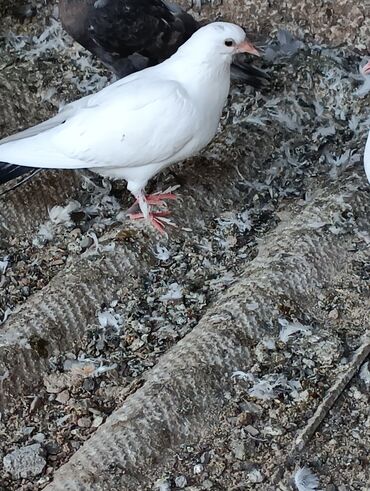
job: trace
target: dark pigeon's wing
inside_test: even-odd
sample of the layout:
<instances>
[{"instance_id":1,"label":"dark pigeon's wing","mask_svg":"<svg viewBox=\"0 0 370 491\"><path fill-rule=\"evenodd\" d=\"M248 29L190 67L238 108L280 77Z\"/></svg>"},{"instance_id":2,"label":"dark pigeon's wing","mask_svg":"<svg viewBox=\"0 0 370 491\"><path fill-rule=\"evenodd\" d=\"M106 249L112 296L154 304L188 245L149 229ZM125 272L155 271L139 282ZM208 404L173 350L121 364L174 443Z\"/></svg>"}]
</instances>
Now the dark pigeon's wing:
<instances>
[{"instance_id":1,"label":"dark pigeon's wing","mask_svg":"<svg viewBox=\"0 0 370 491\"><path fill-rule=\"evenodd\" d=\"M196 21L177 6L167 5L160 0L61 0L60 5L60 13L62 22L66 30L81 44L97 56L120 77L144 68L159 63L173 54L195 31L198 27Z\"/></svg>"},{"instance_id":2,"label":"dark pigeon's wing","mask_svg":"<svg viewBox=\"0 0 370 491\"><path fill-rule=\"evenodd\" d=\"M59 6L61 20L67 32L78 42L95 55L120 78L129 74L159 63L171 56L200 26L196 20L175 4L160 0L59 0ZM252 66L250 62L238 57L232 66L232 78L244 82L257 88L261 87L268 78L265 72Z\"/></svg>"}]
</instances>

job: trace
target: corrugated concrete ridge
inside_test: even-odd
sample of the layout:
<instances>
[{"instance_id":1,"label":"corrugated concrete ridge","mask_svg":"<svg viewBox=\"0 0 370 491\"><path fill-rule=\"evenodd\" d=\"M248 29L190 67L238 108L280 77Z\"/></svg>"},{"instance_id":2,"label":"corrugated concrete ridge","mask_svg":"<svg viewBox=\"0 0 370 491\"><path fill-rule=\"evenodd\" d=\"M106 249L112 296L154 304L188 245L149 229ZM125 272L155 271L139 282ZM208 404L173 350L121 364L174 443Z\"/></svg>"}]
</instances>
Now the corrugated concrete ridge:
<instances>
[{"instance_id":1,"label":"corrugated concrete ridge","mask_svg":"<svg viewBox=\"0 0 370 491\"><path fill-rule=\"evenodd\" d=\"M73 348L74 344L83 334L87 325L95 319L96 311L102 303L110 301L119 284L128 283L132 277L137 275L142 267L142 262L147 265L151 262L148 251L138 244L132 248L119 251L102 260L80 260L55 277L47 287L33 296L20 310L15 316L10 318L0 331L0 373L9 372L9 378L4 381L0 398L0 406L6 407L11 396L28 393L40 383L48 368L48 359L52 354ZM41 344L43 349L37 349ZM147 245L151 245L149 239Z\"/></svg>"},{"instance_id":2,"label":"corrugated concrete ridge","mask_svg":"<svg viewBox=\"0 0 370 491\"><path fill-rule=\"evenodd\" d=\"M332 234L327 226L318 230L309 224L319 220L331 225L335 215L340 209L340 198L348 191L346 207L356 219L358 224L369 226L370 201L368 192L356 192L350 185L345 189L330 189L317 198L293 219L289 217L261 244L259 256L244 269L238 282L226 292L201 320L196 328L166 354L148 374L144 386L128 399L62 468L57 471L53 482L44 489L48 491L95 491L136 490L147 484L147 470L163 463L177 444L195 442L206 428L217 420L217 415L230 383L230 376L234 370L249 370L251 361L249 346L265 334L269 334L267 328L276 314L276 306L282 296L294 303L303 303L313 306L323 284L331 281L340 268L345 268L351 257L350 248L356 226L348 225L348 233L341 235ZM248 310L248 303L258 303L259 309L252 311Z\"/></svg>"},{"instance_id":3,"label":"corrugated concrete ridge","mask_svg":"<svg viewBox=\"0 0 370 491\"><path fill-rule=\"evenodd\" d=\"M153 258L152 251L159 238L148 227L141 230L134 224L131 231L134 239L126 243L118 240L115 253L104 254L100 257L74 259L65 269L55 276L45 288L31 296L20 308L16 315L10 317L0 331L0 374L9 371L10 375L4 382L0 403L4 409L11 396L31 394L47 372L47 360L52 354L73 349L74 344L84 333L87 325L95 319L95 312L103 302L107 302L120 285L129 286L132 278L149 269ZM235 189L235 184L239 178L236 168L230 165L226 175L223 162L215 161L201 173L190 168L199 166L199 160L187 165L187 194L185 202L177 204L174 215L174 221L182 225L190 225L194 231L202 231L205 221L231 203L238 208L238 202L244 195ZM8 204L8 212L4 218L9 235L24 234L39 227L39 222L46 218L47 208L62 198L60 193L46 191L50 181L56 185L64 179L62 172L50 177L46 173L37 180L29 182L24 189L17 189ZM27 208L28 220L18 218L23 213L22 196L43 196L41 206L38 199L28 198L30 202ZM170 229L170 240L189 233L180 229ZM115 235L120 232L121 226L103 238L99 241L115 240ZM69 192L75 192L74 198L78 197L79 191L73 178ZM45 345L48 353L45 359L45 350L38 351L37 346L41 343ZM243 160L244 173L248 175L247 160ZM264 151L269 152L269 146L266 144ZM233 159L231 150L228 158ZM123 228L127 230L129 226L125 224ZM9 219L9 215L15 219Z\"/></svg>"},{"instance_id":4,"label":"corrugated concrete ridge","mask_svg":"<svg viewBox=\"0 0 370 491\"><path fill-rule=\"evenodd\" d=\"M80 181L80 174L76 172L48 172L39 173L35 176L26 184L15 190L8 193L0 198L0 238L4 239L9 236L33 232L47 216L47 211L54 206L59 204L71 197L75 193ZM14 183L9 182L9 187Z\"/></svg>"}]
</instances>

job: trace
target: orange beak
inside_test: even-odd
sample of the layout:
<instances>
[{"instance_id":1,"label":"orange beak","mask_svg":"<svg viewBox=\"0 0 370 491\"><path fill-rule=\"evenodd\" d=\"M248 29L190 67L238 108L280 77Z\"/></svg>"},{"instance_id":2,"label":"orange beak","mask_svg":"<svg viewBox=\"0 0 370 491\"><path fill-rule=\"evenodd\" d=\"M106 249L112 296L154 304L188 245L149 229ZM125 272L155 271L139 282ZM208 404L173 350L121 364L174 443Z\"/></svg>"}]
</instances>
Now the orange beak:
<instances>
[{"instance_id":1,"label":"orange beak","mask_svg":"<svg viewBox=\"0 0 370 491\"><path fill-rule=\"evenodd\" d=\"M237 48L236 52L239 53L247 53L252 54L258 56L260 56L260 53L252 43L246 40L238 45L237 44Z\"/></svg>"},{"instance_id":2,"label":"orange beak","mask_svg":"<svg viewBox=\"0 0 370 491\"><path fill-rule=\"evenodd\" d=\"M363 74L366 75L370 75L370 60L362 69Z\"/></svg>"}]
</instances>

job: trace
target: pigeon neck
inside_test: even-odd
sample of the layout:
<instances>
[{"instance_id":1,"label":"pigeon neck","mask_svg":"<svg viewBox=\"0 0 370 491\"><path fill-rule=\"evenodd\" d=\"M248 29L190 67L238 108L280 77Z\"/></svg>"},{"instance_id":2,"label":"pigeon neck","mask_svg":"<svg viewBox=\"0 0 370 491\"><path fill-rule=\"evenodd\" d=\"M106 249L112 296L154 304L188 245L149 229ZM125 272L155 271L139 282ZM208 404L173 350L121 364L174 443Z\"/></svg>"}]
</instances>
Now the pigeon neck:
<instances>
[{"instance_id":1,"label":"pigeon neck","mask_svg":"<svg viewBox=\"0 0 370 491\"><path fill-rule=\"evenodd\" d=\"M189 95L200 103L209 104L214 104L219 99L223 106L228 94L230 83L230 64L228 59L222 59L217 62L215 59L199 60L190 60L179 55L176 59L172 59L169 67L173 77L184 86Z\"/></svg>"}]
</instances>

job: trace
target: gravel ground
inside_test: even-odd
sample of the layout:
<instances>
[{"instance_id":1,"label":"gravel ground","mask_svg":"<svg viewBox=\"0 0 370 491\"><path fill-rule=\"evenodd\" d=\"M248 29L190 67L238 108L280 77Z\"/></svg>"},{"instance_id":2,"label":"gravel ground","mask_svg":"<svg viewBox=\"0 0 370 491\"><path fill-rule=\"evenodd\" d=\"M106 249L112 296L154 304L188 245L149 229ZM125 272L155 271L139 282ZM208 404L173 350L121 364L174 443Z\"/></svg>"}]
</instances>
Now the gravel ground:
<instances>
[{"instance_id":1,"label":"gravel ground","mask_svg":"<svg viewBox=\"0 0 370 491\"><path fill-rule=\"evenodd\" d=\"M244 264L257 256L259 241L289 213L293 214L311 200L315 191L339 179L356 187L366 187L361 158L365 135L369 126L369 96L357 69L362 59L355 49L302 45L279 33L280 44L271 39L264 66L270 71L271 84L261 92L235 85L216 140L191 167L230 155L232 162L247 155L251 166L247 176L241 174L237 186L243 197L238 209L226 210L192 231L187 238L160 239L153 251L152 268L117 291L110 303L97 306L95 321L86 327L85 334L73 351L50 356L39 338L34 340L34 349L48 358L49 371L38 391L10 402L0 421L0 490L41 490L54 474L124 400L144 383L145 375L164 352L190 331L222 292L233 284ZM179 448L166 469L152 469L153 488L198 490L269 489L292 489L295 474L299 491L314 489L339 490L367 490L369 479L370 420L369 407L370 376L367 363L336 405L306 450L293 462L284 462L295 431L305 424L359 343L368 321L370 264L368 231L360 229L353 239L353 262L345 271L338 271L336 284L325 285L314 309L282 302L279 306L279 323L272 326L274 334L255 343L253 350L254 365L251 373L236 372L230 380L229 403L220 409L220 424L206 433L197 446ZM0 250L0 316L4 321L79 257L90 257L94 261L115 247L108 234L119 231L119 240L132 242L136 237L121 215L129 202L122 185L85 176L75 199L49 211L49 217L37 226L33 234L11 236ZM50 6L23 22L13 16L4 17L4 26L17 35L7 35L0 46L7 74L17 64L32 71L34 79L26 84L38 109L31 111L26 126L36 122L65 101L99 89L111 79L109 75L66 37L62 37ZM187 171L177 166L159 178L162 187L178 185ZM352 220L343 203L338 203L337 234ZM306 487L299 482L305 465L318 477L306 476ZM11 120L3 129L4 135L18 128ZM328 226L318 221L311 226L317 230ZM281 475L273 485L273 477L280 468ZM8 375L0 373L0 388ZM186 200L186 185L181 188L182 198Z\"/></svg>"},{"instance_id":2,"label":"gravel ground","mask_svg":"<svg viewBox=\"0 0 370 491\"><path fill-rule=\"evenodd\" d=\"M249 374L236 371L230 383L229 403L220 410L220 424L208 433L196 447L185 446L175 455L166 472L162 472L156 483L158 489L219 490L260 489L299 490L324 489L328 491L368 490L370 480L369 455L370 433L369 394L370 380L367 362L349 388L345 391L305 450L287 460L297 430L305 425L357 347L367 319L368 302L364 305L362 300L368 290L368 273L369 261L362 250L353 253L351 284L340 273L335 284L323 288L323 292L312 312L302 312L301 322L287 320L292 312L297 313L297 305L280 305L282 319L278 339L274 336L255 343L253 368ZM313 477L300 487L295 485L302 469L307 469Z\"/></svg>"}]
</instances>

